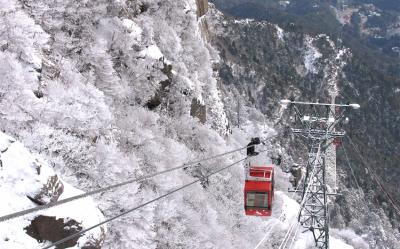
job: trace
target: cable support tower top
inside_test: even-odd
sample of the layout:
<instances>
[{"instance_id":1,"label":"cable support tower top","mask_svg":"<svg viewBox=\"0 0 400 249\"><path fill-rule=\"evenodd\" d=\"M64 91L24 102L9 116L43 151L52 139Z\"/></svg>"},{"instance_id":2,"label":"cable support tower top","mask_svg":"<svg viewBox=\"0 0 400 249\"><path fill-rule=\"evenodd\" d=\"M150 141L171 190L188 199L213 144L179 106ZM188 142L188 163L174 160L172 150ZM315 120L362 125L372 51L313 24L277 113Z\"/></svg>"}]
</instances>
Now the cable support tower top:
<instances>
[{"instance_id":1,"label":"cable support tower top","mask_svg":"<svg viewBox=\"0 0 400 249\"><path fill-rule=\"evenodd\" d=\"M326 168L327 152L327 148L332 144L334 140L343 137L346 133L342 130L337 130L345 118L345 113L347 109L358 109L361 107L357 104L341 104L329 103L307 102L297 101L284 99L280 101L284 107L289 109L294 112L295 117L293 121L295 127L291 131L305 140L308 150L308 163L306 169L305 183L302 191L297 191L302 194L302 198L298 220L303 227L312 232L316 247L322 249L329 249L329 227L328 204L328 195L335 195L335 192L330 193L331 189L328 186L327 172Z\"/></svg>"}]
</instances>

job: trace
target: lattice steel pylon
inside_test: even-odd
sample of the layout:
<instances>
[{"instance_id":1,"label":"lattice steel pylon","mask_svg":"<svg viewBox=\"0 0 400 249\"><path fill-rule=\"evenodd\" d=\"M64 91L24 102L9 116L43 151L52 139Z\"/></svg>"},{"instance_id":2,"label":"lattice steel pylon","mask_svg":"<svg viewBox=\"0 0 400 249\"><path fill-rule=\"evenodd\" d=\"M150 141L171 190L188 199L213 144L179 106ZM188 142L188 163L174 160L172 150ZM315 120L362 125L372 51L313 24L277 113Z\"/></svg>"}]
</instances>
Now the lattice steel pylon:
<instances>
[{"instance_id":1,"label":"lattice steel pylon","mask_svg":"<svg viewBox=\"0 0 400 249\"><path fill-rule=\"evenodd\" d=\"M295 112L294 124L299 126L291 129L293 133L302 137L306 140L308 151L308 160L303 190L298 192L302 194L302 198L298 220L302 226L313 233L316 248L329 249L329 226L328 203L328 195L333 195L337 193L329 193L327 186L326 157L326 149L334 140L344 136L345 132L337 128L343 122L345 111L349 108L357 109L361 106L357 104L344 104L301 102L289 100L281 100L282 105L289 107Z\"/></svg>"}]
</instances>

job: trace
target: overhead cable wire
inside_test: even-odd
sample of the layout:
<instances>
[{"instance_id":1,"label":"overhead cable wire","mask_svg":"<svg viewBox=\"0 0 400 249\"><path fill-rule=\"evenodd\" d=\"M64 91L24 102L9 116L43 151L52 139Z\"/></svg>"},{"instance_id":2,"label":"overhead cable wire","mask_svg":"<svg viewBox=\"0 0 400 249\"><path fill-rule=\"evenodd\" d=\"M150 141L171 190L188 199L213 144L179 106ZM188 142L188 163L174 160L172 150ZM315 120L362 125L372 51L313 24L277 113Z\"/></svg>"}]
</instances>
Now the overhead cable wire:
<instances>
[{"instance_id":1,"label":"overhead cable wire","mask_svg":"<svg viewBox=\"0 0 400 249\"><path fill-rule=\"evenodd\" d=\"M294 242L300 229L300 227L299 223L297 223L297 227L294 235L292 238L291 242L289 246L289 249L292 249L294 244Z\"/></svg>"},{"instance_id":2,"label":"overhead cable wire","mask_svg":"<svg viewBox=\"0 0 400 249\"><path fill-rule=\"evenodd\" d=\"M201 181L202 179L207 178L231 167L247 159L249 157L245 157L245 158L230 164L201 178L191 182L173 190L166 193L158 197L139 205L119 214L103 221L90 227L75 233L55 242L42 248L43 249L48 249L59 245L74 238L84 234L89 231L95 228L105 224L121 217L125 215L141 208L145 206L160 200L179 191L189 187Z\"/></svg>"},{"instance_id":3,"label":"overhead cable wire","mask_svg":"<svg viewBox=\"0 0 400 249\"><path fill-rule=\"evenodd\" d=\"M63 204L94 195L100 193L104 192L130 184L137 182L143 181L150 178L181 169L188 167L191 167L199 163L210 160L225 156L245 149L250 146L246 146L241 148L240 148L219 154L209 157L189 162L185 163L185 164L151 174L131 179L127 180L123 182L86 192L82 194L74 196L46 204L24 210L10 214L6 215L0 217L0 222L2 222L19 217L35 212L42 210L44 210Z\"/></svg>"},{"instance_id":4,"label":"overhead cable wire","mask_svg":"<svg viewBox=\"0 0 400 249\"><path fill-rule=\"evenodd\" d=\"M303 196L302 201L300 204L300 208L298 214L299 215L300 215L303 207L307 199L307 197L311 184L312 183L308 182ZM321 150L321 143L319 143L318 148L318 150L315 161L314 162L313 169L309 178L311 182L316 172L316 167ZM299 221L295 221L297 222L294 222L286 233L284 239L281 243L279 247L279 249L281 249L284 244L285 244L286 247L287 241L287 240L292 232L293 230L293 226Z\"/></svg>"},{"instance_id":5,"label":"overhead cable wire","mask_svg":"<svg viewBox=\"0 0 400 249\"><path fill-rule=\"evenodd\" d=\"M359 150L355 145L349 136L348 139L352 145L354 149L357 153L365 167L367 167L368 171L371 172L371 178L378 184L380 188L386 195L389 201L400 216L400 208L394 200L394 199L388 192L379 179L379 175L378 177L377 175L365 161L364 157L361 154Z\"/></svg>"},{"instance_id":6,"label":"overhead cable wire","mask_svg":"<svg viewBox=\"0 0 400 249\"><path fill-rule=\"evenodd\" d=\"M293 231L293 227L297 224L298 226L298 221L294 221L290 227L286 232L285 236L282 241L280 245L279 244L279 249L284 248L289 240L290 236ZM300 206L300 208L298 214L299 216L301 212L307 198L308 190L309 192L310 183L308 183L305 194L304 195L302 201L299 206ZM312 172L311 173L310 178L311 180L314 176L316 168L316 166L315 164ZM319 149L318 152L319 154ZM317 157L318 159L318 154Z\"/></svg>"},{"instance_id":7,"label":"overhead cable wire","mask_svg":"<svg viewBox=\"0 0 400 249\"><path fill-rule=\"evenodd\" d=\"M254 249L257 249L259 246L263 244L266 238L270 235L273 230L275 226L278 222L279 219L280 221L280 217L281 217L283 213L282 212L279 218L278 216L278 219L273 221L273 222L267 229L263 238L259 241Z\"/></svg>"},{"instance_id":8,"label":"overhead cable wire","mask_svg":"<svg viewBox=\"0 0 400 249\"><path fill-rule=\"evenodd\" d=\"M358 194L364 204L364 207L367 207L367 203L363 194L361 197L361 193L363 193L363 191L359 184L357 179L355 175L353 167L352 167L348 156L345 147L343 143L342 146L344 152L348 167L349 167L352 175L354 179L356 185L358 189Z\"/></svg>"},{"instance_id":9,"label":"overhead cable wire","mask_svg":"<svg viewBox=\"0 0 400 249\"><path fill-rule=\"evenodd\" d=\"M361 190L361 188L355 175L355 173L352 166L351 165L348 155L345 148L344 144L342 144L342 147L344 152L348 167L349 167L354 180L357 187L360 192Z\"/></svg>"},{"instance_id":10,"label":"overhead cable wire","mask_svg":"<svg viewBox=\"0 0 400 249\"><path fill-rule=\"evenodd\" d=\"M291 225L287 231L282 242L281 243L279 247L279 249L284 248L287 244L291 234L293 231L293 227L297 224L298 226L298 221L294 221ZM321 151L321 147L322 145L320 141L318 144L318 150L315 159L313 163L313 169L310 175L309 180L310 181L312 181L316 172L316 166L320 156ZM298 213L298 217L300 215L304 205L307 199L307 196L311 186L311 182L307 182L306 185L302 200L300 204L300 208ZM328 128L326 131L326 136L328 133ZM317 143L315 142L313 146Z\"/></svg>"},{"instance_id":11,"label":"overhead cable wire","mask_svg":"<svg viewBox=\"0 0 400 249\"><path fill-rule=\"evenodd\" d=\"M257 244L254 249L258 249L265 241L272 230L276 225L278 223L275 223L270 226L273 228L268 229L264 236ZM290 197L292 200L294 196L298 190L301 184L304 179L304 178L303 174L297 185L293 193L292 193ZM281 221L281 217L282 218L284 213L282 212L281 212L280 216L276 219Z\"/></svg>"},{"instance_id":12,"label":"overhead cable wire","mask_svg":"<svg viewBox=\"0 0 400 249\"><path fill-rule=\"evenodd\" d=\"M283 240L280 245L278 249L282 249L285 248L285 247L289 240L290 236L290 235L292 232L295 225L299 223L296 221L294 221L289 228L285 235Z\"/></svg>"}]
</instances>

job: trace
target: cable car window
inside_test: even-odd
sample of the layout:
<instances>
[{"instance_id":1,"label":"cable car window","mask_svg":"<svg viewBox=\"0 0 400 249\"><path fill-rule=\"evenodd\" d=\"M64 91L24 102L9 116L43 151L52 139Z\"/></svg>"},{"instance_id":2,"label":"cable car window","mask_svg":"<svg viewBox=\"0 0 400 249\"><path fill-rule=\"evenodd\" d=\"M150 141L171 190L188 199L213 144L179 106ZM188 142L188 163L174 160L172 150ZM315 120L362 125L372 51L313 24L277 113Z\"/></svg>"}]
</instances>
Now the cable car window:
<instances>
[{"instance_id":1,"label":"cable car window","mask_svg":"<svg viewBox=\"0 0 400 249\"><path fill-rule=\"evenodd\" d=\"M247 193L246 202L246 206L249 207L268 208L268 193L264 192L249 192Z\"/></svg>"}]
</instances>

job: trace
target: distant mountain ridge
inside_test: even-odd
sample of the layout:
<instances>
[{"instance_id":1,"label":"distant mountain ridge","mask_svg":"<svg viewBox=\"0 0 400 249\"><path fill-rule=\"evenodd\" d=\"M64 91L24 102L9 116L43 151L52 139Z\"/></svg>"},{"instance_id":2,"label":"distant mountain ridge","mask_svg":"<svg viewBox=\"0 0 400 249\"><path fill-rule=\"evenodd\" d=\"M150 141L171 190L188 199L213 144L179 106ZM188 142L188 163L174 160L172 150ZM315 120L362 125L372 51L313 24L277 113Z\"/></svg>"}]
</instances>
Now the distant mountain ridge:
<instances>
[{"instance_id":1,"label":"distant mountain ridge","mask_svg":"<svg viewBox=\"0 0 400 249\"><path fill-rule=\"evenodd\" d=\"M400 74L397 69L400 67L400 25L400 2L393 0L373 1L375 0L325 0L321 1L313 0L281 1L275 0L263 1L251 0L247 1L241 0L214 0L215 5L226 14L241 18L253 18L257 20L265 20L279 24L282 28L290 30L291 29L312 34L325 33L336 39L342 39L345 45L355 50L360 50L359 54L369 54L372 59L378 56L382 63L387 63L388 71L397 76ZM391 68L391 64L395 64Z\"/></svg>"}]
</instances>

